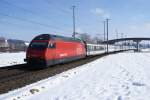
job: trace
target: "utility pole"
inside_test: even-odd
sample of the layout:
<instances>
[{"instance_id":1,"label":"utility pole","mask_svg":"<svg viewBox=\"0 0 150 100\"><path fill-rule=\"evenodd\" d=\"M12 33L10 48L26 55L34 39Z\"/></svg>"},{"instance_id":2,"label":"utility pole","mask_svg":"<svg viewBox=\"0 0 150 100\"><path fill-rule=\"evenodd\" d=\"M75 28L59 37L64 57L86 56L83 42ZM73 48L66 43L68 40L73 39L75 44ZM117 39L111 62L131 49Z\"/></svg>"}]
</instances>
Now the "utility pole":
<instances>
[{"instance_id":1,"label":"utility pole","mask_svg":"<svg viewBox=\"0 0 150 100\"><path fill-rule=\"evenodd\" d=\"M121 33L121 38L124 38L124 33Z\"/></svg>"},{"instance_id":2,"label":"utility pole","mask_svg":"<svg viewBox=\"0 0 150 100\"><path fill-rule=\"evenodd\" d=\"M108 29L109 20L111 20L107 18L106 20L107 28L107 54L108 52L108 40L109 36L108 38L109 31L108 33L109 27Z\"/></svg>"},{"instance_id":3,"label":"utility pole","mask_svg":"<svg viewBox=\"0 0 150 100\"><path fill-rule=\"evenodd\" d=\"M116 39L118 39L118 30L116 28Z\"/></svg>"},{"instance_id":4,"label":"utility pole","mask_svg":"<svg viewBox=\"0 0 150 100\"><path fill-rule=\"evenodd\" d=\"M105 26L106 21L103 21L104 27L104 42L106 39L105 35L106 36L105 28L106 24Z\"/></svg>"},{"instance_id":5,"label":"utility pole","mask_svg":"<svg viewBox=\"0 0 150 100\"><path fill-rule=\"evenodd\" d=\"M121 33L121 38L124 38L124 33ZM124 42L122 42L122 51L124 48Z\"/></svg>"},{"instance_id":6,"label":"utility pole","mask_svg":"<svg viewBox=\"0 0 150 100\"><path fill-rule=\"evenodd\" d=\"M73 35L72 35L75 40L76 29L74 28L76 28L75 23L75 7L77 6L72 6L73 14Z\"/></svg>"},{"instance_id":7,"label":"utility pole","mask_svg":"<svg viewBox=\"0 0 150 100\"><path fill-rule=\"evenodd\" d=\"M102 41L106 41L106 32L105 29L106 31L105 25L106 27L106 21L103 21L104 31L104 40ZM104 47L106 53L106 44Z\"/></svg>"},{"instance_id":8,"label":"utility pole","mask_svg":"<svg viewBox=\"0 0 150 100\"><path fill-rule=\"evenodd\" d=\"M116 28L116 39L118 39L118 30ZM118 41L117 43L116 41L116 50L119 45Z\"/></svg>"},{"instance_id":9,"label":"utility pole","mask_svg":"<svg viewBox=\"0 0 150 100\"><path fill-rule=\"evenodd\" d=\"M125 40L125 51L127 48L127 40ZM125 38L127 38L127 35L125 35Z\"/></svg>"}]
</instances>

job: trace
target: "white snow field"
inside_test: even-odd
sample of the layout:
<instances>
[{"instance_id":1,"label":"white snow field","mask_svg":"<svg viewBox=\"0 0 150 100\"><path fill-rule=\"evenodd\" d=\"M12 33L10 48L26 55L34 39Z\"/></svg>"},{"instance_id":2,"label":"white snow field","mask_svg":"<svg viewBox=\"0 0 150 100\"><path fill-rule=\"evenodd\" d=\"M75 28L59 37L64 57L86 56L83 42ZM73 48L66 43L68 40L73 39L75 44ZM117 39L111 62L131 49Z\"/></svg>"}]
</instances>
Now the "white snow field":
<instances>
[{"instance_id":1,"label":"white snow field","mask_svg":"<svg viewBox=\"0 0 150 100\"><path fill-rule=\"evenodd\" d=\"M26 52L20 52L18 53L0 53L0 67L2 67L14 65L21 64L25 63L24 60L26 54L24 53Z\"/></svg>"},{"instance_id":2,"label":"white snow field","mask_svg":"<svg viewBox=\"0 0 150 100\"><path fill-rule=\"evenodd\" d=\"M45 79L22 88L11 91L5 94L1 94L0 96L0 100L150 100L150 53L118 53L120 54L109 55L79 67L62 73L52 77Z\"/></svg>"}]
</instances>

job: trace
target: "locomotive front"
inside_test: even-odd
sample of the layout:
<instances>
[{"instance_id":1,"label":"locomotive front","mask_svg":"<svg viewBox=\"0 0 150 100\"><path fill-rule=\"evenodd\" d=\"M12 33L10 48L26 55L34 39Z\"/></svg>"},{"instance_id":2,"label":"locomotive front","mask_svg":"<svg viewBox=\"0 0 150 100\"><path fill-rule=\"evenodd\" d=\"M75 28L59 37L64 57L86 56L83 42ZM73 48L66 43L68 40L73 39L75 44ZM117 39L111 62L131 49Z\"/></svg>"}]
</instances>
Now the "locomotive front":
<instances>
[{"instance_id":1,"label":"locomotive front","mask_svg":"<svg viewBox=\"0 0 150 100\"><path fill-rule=\"evenodd\" d=\"M25 62L26 60L27 64L42 65L46 66L47 62L46 64L46 54L48 46L50 39L50 35L46 34L41 34L43 35L40 35L36 37L31 41L26 53L26 57Z\"/></svg>"}]
</instances>

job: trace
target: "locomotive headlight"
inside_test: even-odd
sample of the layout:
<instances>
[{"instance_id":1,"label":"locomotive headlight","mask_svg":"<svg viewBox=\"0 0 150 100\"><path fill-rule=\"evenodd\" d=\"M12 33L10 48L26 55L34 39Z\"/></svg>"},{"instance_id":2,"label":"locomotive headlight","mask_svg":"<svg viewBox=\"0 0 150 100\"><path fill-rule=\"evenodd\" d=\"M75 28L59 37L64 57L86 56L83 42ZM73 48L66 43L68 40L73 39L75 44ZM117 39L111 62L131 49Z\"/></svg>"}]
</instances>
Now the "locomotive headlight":
<instances>
[{"instance_id":1,"label":"locomotive headlight","mask_svg":"<svg viewBox=\"0 0 150 100\"><path fill-rule=\"evenodd\" d=\"M30 55L27 55L27 58L30 58Z\"/></svg>"}]
</instances>

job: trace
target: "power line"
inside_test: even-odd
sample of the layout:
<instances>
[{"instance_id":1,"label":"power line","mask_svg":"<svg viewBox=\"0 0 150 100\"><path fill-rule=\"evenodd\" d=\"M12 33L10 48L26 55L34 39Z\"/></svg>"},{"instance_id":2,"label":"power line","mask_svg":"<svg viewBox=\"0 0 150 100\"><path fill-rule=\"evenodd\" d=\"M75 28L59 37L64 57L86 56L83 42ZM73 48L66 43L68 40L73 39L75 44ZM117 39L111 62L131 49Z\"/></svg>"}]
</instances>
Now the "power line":
<instances>
[{"instance_id":1,"label":"power line","mask_svg":"<svg viewBox=\"0 0 150 100\"><path fill-rule=\"evenodd\" d=\"M58 27L53 26L45 24L38 22L30 20L24 18L13 16L6 14L0 12L0 15L8 17L19 20L28 22L33 24L37 24L42 26L47 27L58 29Z\"/></svg>"},{"instance_id":2,"label":"power line","mask_svg":"<svg viewBox=\"0 0 150 100\"><path fill-rule=\"evenodd\" d=\"M108 23L110 19L107 18L106 20L107 30L107 54L108 52L108 43L109 35L108 37L109 33L108 35L109 32Z\"/></svg>"},{"instance_id":3,"label":"power line","mask_svg":"<svg viewBox=\"0 0 150 100\"><path fill-rule=\"evenodd\" d=\"M10 22L0 20L0 22L2 22L10 25L11 24L21 28L23 27L21 25L23 24L18 24ZM65 35L67 34L62 32L56 31L50 31L54 33L54 34L59 33ZM27 28L26 25L25 27ZM47 28L49 27L44 27ZM1 31L2 31L2 30L1 29Z\"/></svg>"},{"instance_id":4,"label":"power line","mask_svg":"<svg viewBox=\"0 0 150 100\"><path fill-rule=\"evenodd\" d=\"M37 26L37 24L44 27L50 28L53 29L51 28L56 29L58 30L60 28L53 26L49 25L38 22L30 20L23 18L13 16L5 14L0 12L0 15L3 16L12 18L18 20L26 22L33 24L36 24Z\"/></svg>"},{"instance_id":5,"label":"power line","mask_svg":"<svg viewBox=\"0 0 150 100\"><path fill-rule=\"evenodd\" d=\"M74 32L75 34L75 30L76 26L75 28L76 23L74 22L73 23L73 36L72 34L73 38L75 36ZM78 21L79 24L82 24L80 22L84 21L83 20L81 20L77 18L73 18L73 21L75 21L75 20ZM70 12L63 9L58 9L64 13L68 13ZM46 2L50 5L52 5L52 2L49 0L43 0ZM87 22L85 23L85 21L84 24L86 24L86 26L87 24ZM74 8L72 7L75 11L75 6ZM91 24L88 24L88 26L89 25ZM76 15L75 17L77 17ZM73 10L73 12L74 12L74 11ZM73 16L74 16L74 15L73 14Z\"/></svg>"},{"instance_id":6,"label":"power line","mask_svg":"<svg viewBox=\"0 0 150 100\"><path fill-rule=\"evenodd\" d=\"M106 38L105 35L106 37L106 30L105 32L106 28L105 30L106 22L107 21L103 21L104 27L104 42Z\"/></svg>"},{"instance_id":7,"label":"power line","mask_svg":"<svg viewBox=\"0 0 150 100\"><path fill-rule=\"evenodd\" d=\"M5 0L1 0L1 2L11 6L13 6L17 8L21 9L29 13L34 14L36 13L34 12L29 10L22 7L16 5L12 3L8 2Z\"/></svg>"},{"instance_id":8,"label":"power line","mask_svg":"<svg viewBox=\"0 0 150 100\"><path fill-rule=\"evenodd\" d=\"M70 12L70 11L62 9L63 8L58 8L60 9L55 9L61 11L61 13L67 14L72 12ZM48 0L44 0L47 4L52 5L52 3Z\"/></svg>"},{"instance_id":9,"label":"power line","mask_svg":"<svg viewBox=\"0 0 150 100\"><path fill-rule=\"evenodd\" d=\"M39 15L37 16L43 18L44 17L45 18L52 22L53 22L57 23L55 22L57 21L49 20L50 18L49 16L42 16L33 11L27 9L20 6L18 6L12 3L8 2L6 0L2 0L0 1L6 4L14 7L20 9L33 15ZM63 25L67 26L69 25L65 24ZM55 18L55 17L54 16L54 18Z\"/></svg>"},{"instance_id":10,"label":"power line","mask_svg":"<svg viewBox=\"0 0 150 100\"><path fill-rule=\"evenodd\" d=\"M22 9L25 11L36 14L35 12L22 7L9 2L5 0L1 0L1 2L2 2L9 5L14 6L17 8ZM66 13L70 13L68 10L68 12L62 9L59 9L60 11ZM50 6L51 3L47 0L43 0L46 1Z\"/></svg>"},{"instance_id":11,"label":"power line","mask_svg":"<svg viewBox=\"0 0 150 100\"><path fill-rule=\"evenodd\" d=\"M41 26L49 28L59 29L61 28L48 24L46 24L38 22L31 20L26 19L24 18L16 17L5 14L0 14L2 15L13 18L19 20L28 22L33 24L37 24ZM38 15L38 17L42 17L43 18L44 17L48 19L50 18L47 16L42 16L33 11L27 9L12 3L8 2L5 0L1 0L2 2L8 5L10 5L17 8L29 13L34 15ZM60 12L63 13L67 14L70 13L70 12L63 9L59 9ZM49 0L43 0L46 1L50 6L51 4ZM51 20L50 20L48 21L53 21ZM78 21L79 23L81 22L79 21ZM63 26L68 26L66 25L65 25ZM78 20L77 18L76 20Z\"/></svg>"},{"instance_id":12,"label":"power line","mask_svg":"<svg viewBox=\"0 0 150 100\"><path fill-rule=\"evenodd\" d=\"M55 10L59 11L64 14L68 14L69 16L70 12L69 10L65 10L61 8ZM51 6L53 4L48 0L44 0L47 4Z\"/></svg>"}]
</instances>

